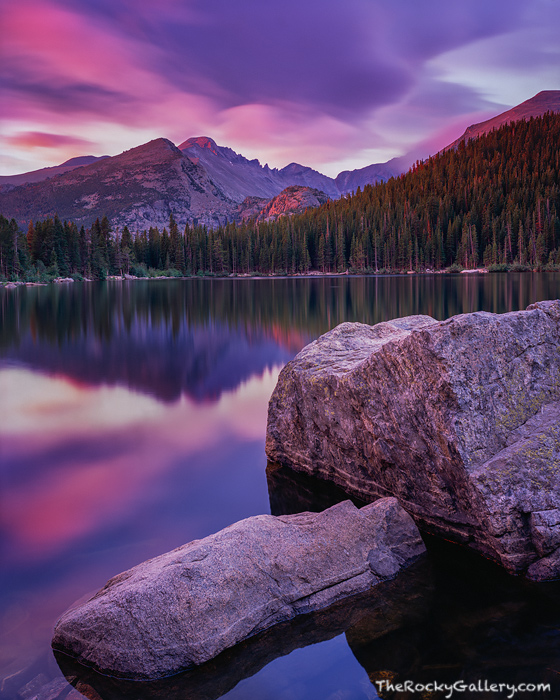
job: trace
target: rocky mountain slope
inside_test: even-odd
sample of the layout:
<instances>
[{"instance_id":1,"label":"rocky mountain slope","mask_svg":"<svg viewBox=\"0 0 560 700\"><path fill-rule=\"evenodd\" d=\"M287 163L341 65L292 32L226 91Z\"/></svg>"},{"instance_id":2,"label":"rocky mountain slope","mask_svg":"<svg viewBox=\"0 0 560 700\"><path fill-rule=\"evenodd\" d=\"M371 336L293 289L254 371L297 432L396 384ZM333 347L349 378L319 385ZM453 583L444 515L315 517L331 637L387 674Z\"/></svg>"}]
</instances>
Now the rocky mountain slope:
<instances>
[{"instance_id":1,"label":"rocky mountain slope","mask_svg":"<svg viewBox=\"0 0 560 700\"><path fill-rule=\"evenodd\" d=\"M271 168L267 165L261 166L257 159L249 160L229 148L219 146L211 139L207 137L190 138L179 146L179 149L194 162L203 166L214 183L232 200L241 203L247 196L269 199L277 195L286 188L295 185L320 189L332 198L339 198L340 192L334 180L308 167L293 163L280 170Z\"/></svg>"},{"instance_id":2,"label":"rocky mountain slope","mask_svg":"<svg viewBox=\"0 0 560 700\"><path fill-rule=\"evenodd\" d=\"M205 159L211 167L204 167L202 159L184 154L192 151L191 146L182 151L165 139L158 139L111 158L106 158L49 179L21 186L0 194L0 211L24 225L27 221L53 217L56 213L61 218L87 225L106 214L115 227L129 226L132 230L142 230L156 225L160 230L169 224L170 213L179 223L200 224L215 227L228 221L251 218L274 219L281 215L299 212L310 206L317 206L327 201L329 197L320 190L303 186L292 186L282 193L280 178L275 185L270 177L259 190L274 194L265 197L251 196L242 197L243 191L251 191L251 170L262 169L258 162L251 162L228 149L219 147L209 139L205 139L203 149L218 155L220 161L230 163L236 160L241 166L240 172L233 171L229 187L223 164L221 174L210 156ZM217 177L211 179L209 172L219 172ZM257 177L253 177L255 188L259 189Z\"/></svg>"},{"instance_id":3,"label":"rocky mountain slope","mask_svg":"<svg viewBox=\"0 0 560 700\"><path fill-rule=\"evenodd\" d=\"M215 185L204 168L187 157L170 141L160 138L116 156L101 160L47 180L18 187L8 193L0 193L0 212L21 222L52 217L57 212L60 218L87 225L106 214L114 226L127 226L140 230L154 226L162 227L168 225L171 212L180 223L186 221L214 226L235 218L236 204Z\"/></svg>"},{"instance_id":4,"label":"rocky mountain slope","mask_svg":"<svg viewBox=\"0 0 560 700\"><path fill-rule=\"evenodd\" d=\"M324 192L314 188L298 186L293 186L285 189L278 195L269 201L261 210L257 217L258 221L268 221L275 220L282 216L289 215L302 212L309 207L316 207L327 202L329 198Z\"/></svg>"},{"instance_id":5,"label":"rocky mountain slope","mask_svg":"<svg viewBox=\"0 0 560 700\"><path fill-rule=\"evenodd\" d=\"M547 91L542 91L533 97L503 113L483 122L471 125L465 131L462 136L449 145L445 150L458 146L460 142L478 137L500 127L505 124L534 117L541 116L547 112L560 112L560 90L551 90Z\"/></svg>"},{"instance_id":6,"label":"rocky mountain slope","mask_svg":"<svg viewBox=\"0 0 560 700\"><path fill-rule=\"evenodd\" d=\"M6 192L11 190L18 186L29 183L39 182L55 176L61 174L68 172L82 166L90 164L110 156L104 156L98 157L89 155L72 158L57 166L49 167L17 175L4 176L0 176L0 192Z\"/></svg>"}]
</instances>

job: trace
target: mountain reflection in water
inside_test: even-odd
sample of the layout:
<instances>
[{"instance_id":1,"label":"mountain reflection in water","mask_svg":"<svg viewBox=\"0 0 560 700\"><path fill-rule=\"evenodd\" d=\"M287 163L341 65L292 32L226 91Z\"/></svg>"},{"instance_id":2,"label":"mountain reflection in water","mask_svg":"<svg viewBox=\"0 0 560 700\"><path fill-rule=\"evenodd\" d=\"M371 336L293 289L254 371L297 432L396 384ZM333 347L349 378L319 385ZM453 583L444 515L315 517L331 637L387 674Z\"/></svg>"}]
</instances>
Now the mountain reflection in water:
<instances>
[{"instance_id":1,"label":"mountain reflection in water","mask_svg":"<svg viewBox=\"0 0 560 700\"><path fill-rule=\"evenodd\" d=\"M306 344L342 321L372 323L421 312L439 319L474 310L502 312L524 308L535 301L560 297L560 274L543 274L401 276L373 278L248 279L112 282L0 290L0 542L3 562L0 573L0 700L32 697L29 684L40 683L36 696L64 700L71 691L54 662L49 645L53 623L68 606L102 586L108 578L144 560L252 515L324 508L346 495L290 472L266 468L264 449L267 404L280 368ZM508 576L487 563L433 543L428 558L383 587L322 612L277 627L223 655L200 670L155 685L129 686L68 672L80 691L90 698L205 698L318 700L375 697L374 681L383 678L425 680L492 679L525 682L552 679L554 696L560 697L558 584L535 586Z\"/></svg>"},{"instance_id":2,"label":"mountain reflection in water","mask_svg":"<svg viewBox=\"0 0 560 700\"><path fill-rule=\"evenodd\" d=\"M372 324L406 315L427 314L440 320L456 314L479 310L502 312L521 309L534 301L558 297L558 273L454 275L272 279L202 279L74 284L26 288L0 292L0 360L22 363L48 373L57 373L91 385L120 384L170 403L185 395L196 401L215 400L250 377L291 359L304 345L344 320Z\"/></svg>"}]
</instances>

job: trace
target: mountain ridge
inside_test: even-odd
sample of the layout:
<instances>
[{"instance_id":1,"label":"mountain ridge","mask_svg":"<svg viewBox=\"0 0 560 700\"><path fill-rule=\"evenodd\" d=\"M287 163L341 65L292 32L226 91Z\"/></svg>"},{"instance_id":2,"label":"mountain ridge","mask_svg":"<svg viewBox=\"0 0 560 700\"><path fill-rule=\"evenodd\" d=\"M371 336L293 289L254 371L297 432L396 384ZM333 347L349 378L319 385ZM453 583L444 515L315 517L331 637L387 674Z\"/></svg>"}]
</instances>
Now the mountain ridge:
<instances>
[{"instance_id":1,"label":"mountain ridge","mask_svg":"<svg viewBox=\"0 0 560 700\"><path fill-rule=\"evenodd\" d=\"M170 140L159 138L126 151L120 154L67 172L44 181L21 186L0 195L0 211L6 212L6 204L10 204L7 214L20 222L53 217L56 213L60 218L87 225L106 214L114 226L140 228L168 225L170 212L180 219L215 226L232 219L235 213L235 203L231 202L209 178L204 168L183 155Z\"/></svg>"},{"instance_id":2,"label":"mountain ridge","mask_svg":"<svg viewBox=\"0 0 560 700\"><path fill-rule=\"evenodd\" d=\"M184 155L203 164L212 179L230 198L239 203L249 196L263 197L269 199L276 196L288 186L299 185L323 190L328 196L338 198L340 194L334 180L308 167L293 162L282 169L271 169L268 165L262 166L258 159L250 160L227 147L219 146L211 139L203 136L191 138L178 146Z\"/></svg>"},{"instance_id":3,"label":"mountain ridge","mask_svg":"<svg viewBox=\"0 0 560 700\"><path fill-rule=\"evenodd\" d=\"M548 111L555 112L560 112L560 90L546 90L538 93L531 98L496 116L482 122L470 125L460 137L446 147L444 150L457 147L460 143L487 133L505 124L533 117L541 116Z\"/></svg>"},{"instance_id":4,"label":"mountain ridge","mask_svg":"<svg viewBox=\"0 0 560 700\"><path fill-rule=\"evenodd\" d=\"M0 192L6 192L11 190L18 186L41 181L83 166L91 164L99 160L111 157L106 155L100 156L86 155L88 156L80 156L72 158L57 166L48 167L16 175L6 176L0 176Z\"/></svg>"},{"instance_id":5,"label":"mountain ridge","mask_svg":"<svg viewBox=\"0 0 560 700\"><path fill-rule=\"evenodd\" d=\"M20 175L0 177L0 213L24 226L28 221L57 216L79 224L89 225L106 214L114 226L140 230L168 225L170 213L181 224L203 224L211 228L227 222L258 218L271 201L289 188L302 188L307 191L291 190L270 211L279 207L283 214L301 211L302 202L312 203L321 199L315 193L320 190L327 198L336 199L371 184L386 181L408 170L408 157L404 156L350 171L344 171L331 178L309 167L293 162L280 169L262 166L257 158L250 160L226 146L220 146L208 136L195 136L177 146L168 139L158 138L112 157L78 156L58 166ZM551 90L541 92L517 106L484 122L469 126L462 136L443 150L454 148L461 142L488 132L508 122L540 115L548 111L560 111L560 91Z\"/></svg>"}]
</instances>

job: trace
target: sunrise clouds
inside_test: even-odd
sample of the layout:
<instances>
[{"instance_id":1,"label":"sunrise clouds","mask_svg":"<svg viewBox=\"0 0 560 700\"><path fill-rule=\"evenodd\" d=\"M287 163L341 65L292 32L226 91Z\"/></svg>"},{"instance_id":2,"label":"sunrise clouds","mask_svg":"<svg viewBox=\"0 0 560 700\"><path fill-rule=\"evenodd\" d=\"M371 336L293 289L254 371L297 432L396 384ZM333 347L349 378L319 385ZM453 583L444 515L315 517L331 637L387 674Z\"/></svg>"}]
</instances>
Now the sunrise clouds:
<instances>
[{"instance_id":1,"label":"sunrise clouds","mask_svg":"<svg viewBox=\"0 0 560 700\"><path fill-rule=\"evenodd\" d=\"M139 0L4 0L0 3L3 32L2 52L1 173L10 174L57 164L78 154L112 155L162 135L177 144L192 136L207 135L241 153L279 168L295 160L329 175L410 153L424 157L453 140L468 125L497 114L541 91L560 88L560 2L556 0L470 0L466 2L393 0L283 0L263 1Z\"/></svg>"}]
</instances>

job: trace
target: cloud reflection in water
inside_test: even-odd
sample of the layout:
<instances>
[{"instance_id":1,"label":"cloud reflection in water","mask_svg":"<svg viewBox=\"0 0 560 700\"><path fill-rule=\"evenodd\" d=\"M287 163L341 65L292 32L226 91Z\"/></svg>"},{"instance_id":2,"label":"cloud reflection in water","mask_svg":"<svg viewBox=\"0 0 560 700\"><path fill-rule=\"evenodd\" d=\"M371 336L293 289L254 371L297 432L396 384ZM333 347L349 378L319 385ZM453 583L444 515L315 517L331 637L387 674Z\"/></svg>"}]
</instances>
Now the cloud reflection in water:
<instances>
[{"instance_id":1,"label":"cloud reflection in water","mask_svg":"<svg viewBox=\"0 0 560 700\"><path fill-rule=\"evenodd\" d=\"M224 393L216 403L197 404L185 397L170 406L120 387L82 387L63 378L42 376L24 369L5 369L0 374L0 387L15 399L0 428L0 438L3 442L4 479L2 513L3 528L12 544L8 548L12 560L44 559L108 523L121 521L153 492L163 474L175 471L180 464L192 474L202 467L193 457L197 452L214 449L222 442L260 440L265 432L267 402L276 381L277 370L250 379L233 392Z\"/></svg>"},{"instance_id":2,"label":"cloud reflection in water","mask_svg":"<svg viewBox=\"0 0 560 700\"><path fill-rule=\"evenodd\" d=\"M5 606L0 641L0 671L14 658L22 659L35 648L48 648L53 620L76 598L103 585L108 578L146 559L224 527L237 520L269 510L263 440L268 399L276 382L278 368L250 378L233 391L223 393L216 402L197 403L185 396L172 405L121 387L81 385L60 376L48 376L20 368L0 369L0 396L4 397L0 433L0 537L4 573L0 576L0 592Z\"/></svg>"}]
</instances>

